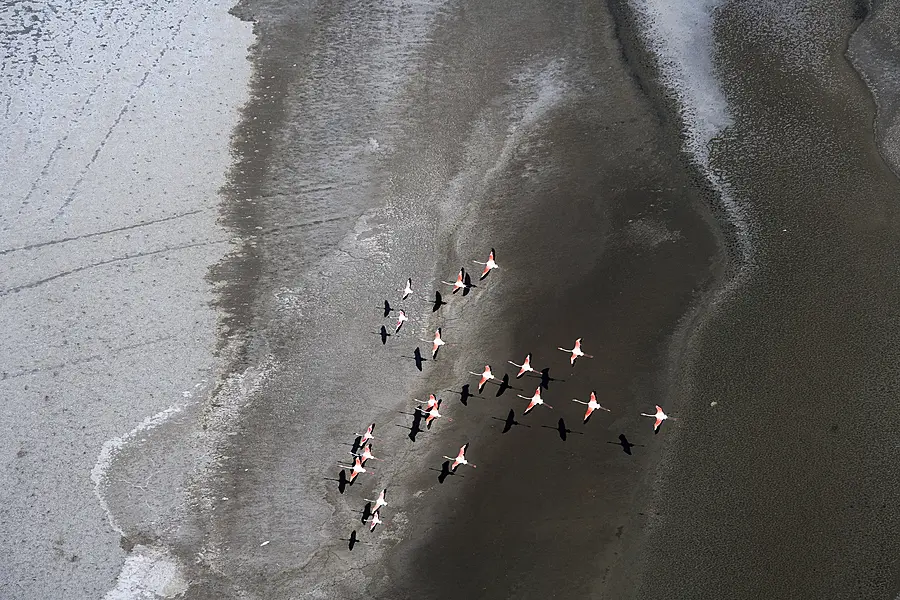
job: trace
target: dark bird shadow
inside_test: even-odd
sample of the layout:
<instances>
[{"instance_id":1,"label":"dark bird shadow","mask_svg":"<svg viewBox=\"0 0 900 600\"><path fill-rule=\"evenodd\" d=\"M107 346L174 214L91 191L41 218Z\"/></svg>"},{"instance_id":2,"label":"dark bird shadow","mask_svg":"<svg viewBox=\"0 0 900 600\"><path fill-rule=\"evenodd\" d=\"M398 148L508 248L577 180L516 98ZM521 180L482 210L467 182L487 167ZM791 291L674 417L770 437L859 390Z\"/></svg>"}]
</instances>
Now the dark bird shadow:
<instances>
[{"instance_id":1,"label":"dark bird shadow","mask_svg":"<svg viewBox=\"0 0 900 600\"><path fill-rule=\"evenodd\" d=\"M509 389L515 389L510 384L510 378L508 374L504 374L504 375L499 384L498 390L495 397L499 397Z\"/></svg>"},{"instance_id":2,"label":"dark bird shadow","mask_svg":"<svg viewBox=\"0 0 900 600\"><path fill-rule=\"evenodd\" d=\"M445 460L442 465L440 473L438 477L439 484L443 484L446 479L449 475L454 474L450 468L450 460Z\"/></svg>"},{"instance_id":3,"label":"dark bird shadow","mask_svg":"<svg viewBox=\"0 0 900 600\"><path fill-rule=\"evenodd\" d=\"M460 395L460 401L464 406L468 406L468 399L474 397L479 398L482 396L478 396L471 393L470 388L470 384L464 384L460 391L448 390L449 391Z\"/></svg>"},{"instance_id":4,"label":"dark bird shadow","mask_svg":"<svg viewBox=\"0 0 900 600\"><path fill-rule=\"evenodd\" d=\"M568 434L574 433L579 434L583 434L583 432L578 432L567 428L564 419L560 418L558 422L556 427L546 426L547 425L542 426L543 428L554 429L558 432L560 439L565 442L567 440Z\"/></svg>"},{"instance_id":5,"label":"dark bird shadow","mask_svg":"<svg viewBox=\"0 0 900 600\"><path fill-rule=\"evenodd\" d=\"M389 337L393 334L389 334L385 326L383 324L380 329L380 331L379 336L380 334L382 344L385 345L388 337Z\"/></svg>"},{"instance_id":6,"label":"dark bird shadow","mask_svg":"<svg viewBox=\"0 0 900 600\"><path fill-rule=\"evenodd\" d=\"M544 389L549 390L549 385L551 381L566 381L564 380L555 378L551 378L549 374L550 368L545 368L540 371L540 386Z\"/></svg>"},{"instance_id":7,"label":"dark bird shadow","mask_svg":"<svg viewBox=\"0 0 900 600\"><path fill-rule=\"evenodd\" d=\"M432 305L432 312L436 312L443 306L447 304L447 302L443 301L441 293L437 290L435 293L435 299Z\"/></svg>"},{"instance_id":8,"label":"dark bird shadow","mask_svg":"<svg viewBox=\"0 0 900 600\"><path fill-rule=\"evenodd\" d=\"M372 514L372 502L367 502L362 511L361 521L364 525L369 518Z\"/></svg>"},{"instance_id":9,"label":"dark bird shadow","mask_svg":"<svg viewBox=\"0 0 900 600\"><path fill-rule=\"evenodd\" d=\"M491 417L492 419L504 422L504 428L501 433L506 433L511 430L513 426L521 426L530 428L530 426L521 423L515 420L515 414L514 410L510 409L509 413L505 419L497 417Z\"/></svg>"},{"instance_id":10,"label":"dark bird shadow","mask_svg":"<svg viewBox=\"0 0 900 600\"><path fill-rule=\"evenodd\" d=\"M360 435L355 438L351 448L351 454L355 454L361 449L362 445L362 436Z\"/></svg>"},{"instance_id":11,"label":"dark bird shadow","mask_svg":"<svg viewBox=\"0 0 900 600\"><path fill-rule=\"evenodd\" d=\"M383 315L385 318L388 317L393 310L388 301L389 300L384 300Z\"/></svg>"},{"instance_id":12,"label":"dark bird shadow","mask_svg":"<svg viewBox=\"0 0 900 600\"><path fill-rule=\"evenodd\" d=\"M471 289L478 286L473 284L470 276L467 272L464 276L464 281L465 287L464 287L461 295L466 296L470 293Z\"/></svg>"},{"instance_id":13,"label":"dark bird shadow","mask_svg":"<svg viewBox=\"0 0 900 600\"><path fill-rule=\"evenodd\" d=\"M428 361L422 355L419 347L416 347L413 353L413 356L402 356L402 358L412 359L415 361L416 367L419 371L423 371L422 363Z\"/></svg>"},{"instance_id":14,"label":"dark bird shadow","mask_svg":"<svg viewBox=\"0 0 900 600\"><path fill-rule=\"evenodd\" d=\"M422 418L422 414L421 410L416 410L413 416L413 420L410 426L408 427L409 431L408 438L414 443L418 434L422 432L421 425Z\"/></svg>"},{"instance_id":15,"label":"dark bird shadow","mask_svg":"<svg viewBox=\"0 0 900 600\"><path fill-rule=\"evenodd\" d=\"M637 445L629 442L624 434L620 434L617 442L609 441L608 444L612 444L616 445L621 446L624 452L628 455L632 455L631 449L636 446L644 446L642 445Z\"/></svg>"},{"instance_id":16,"label":"dark bird shadow","mask_svg":"<svg viewBox=\"0 0 900 600\"><path fill-rule=\"evenodd\" d=\"M352 551L357 543L364 543L359 541L356 530L353 530L348 538L341 538L341 541L348 541L348 550Z\"/></svg>"},{"instance_id":17,"label":"dark bird shadow","mask_svg":"<svg viewBox=\"0 0 900 600\"><path fill-rule=\"evenodd\" d=\"M338 490L340 494L344 494L345 491L348 484L348 482L345 470L342 469L339 473L338 479L330 478L326 478L326 480L331 481L338 481Z\"/></svg>"}]
</instances>

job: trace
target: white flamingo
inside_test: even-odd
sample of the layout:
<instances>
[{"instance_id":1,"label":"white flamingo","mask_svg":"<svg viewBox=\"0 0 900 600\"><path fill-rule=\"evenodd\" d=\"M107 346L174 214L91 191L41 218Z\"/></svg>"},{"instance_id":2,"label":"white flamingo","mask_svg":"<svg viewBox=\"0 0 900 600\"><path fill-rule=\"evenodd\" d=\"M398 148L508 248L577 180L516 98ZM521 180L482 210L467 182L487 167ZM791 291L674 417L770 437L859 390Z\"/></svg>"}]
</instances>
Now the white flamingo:
<instances>
[{"instance_id":1,"label":"white flamingo","mask_svg":"<svg viewBox=\"0 0 900 600\"><path fill-rule=\"evenodd\" d=\"M484 265L485 267L480 279L484 279L489 273L493 269L498 269L499 265L495 261L495 252L493 248L492 248L488 258L487 262L472 261L477 264Z\"/></svg>"},{"instance_id":2,"label":"white flamingo","mask_svg":"<svg viewBox=\"0 0 900 600\"><path fill-rule=\"evenodd\" d=\"M597 402L596 395L593 390L590 395L590 400L586 402L576 399L571 399L575 402L582 404L587 405L587 409L584 416L583 422L586 423L594 410L598 409L610 412L610 409L605 408Z\"/></svg>"},{"instance_id":3,"label":"white flamingo","mask_svg":"<svg viewBox=\"0 0 900 600\"><path fill-rule=\"evenodd\" d=\"M525 358L524 362L521 364L514 363L513 361L508 361L508 363L520 368L519 372L517 373L516 378L521 378L526 372L530 372L539 373L531 366L530 362L532 355L531 353L528 353Z\"/></svg>"},{"instance_id":4,"label":"white flamingo","mask_svg":"<svg viewBox=\"0 0 900 600\"><path fill-rule=\"evenodd\" d=\"M674 417L668 417L663 410L659 405L655 405L656 413L652 414L641 413L641 416L651 417L655 418L654 431L658 431L659 428L663 421L669 419L678 420Z\"/></svg>"},{"instance_id":5,"label":"white flamingo","mask_svg":"<svg viewBox=\"0 0 900 600\"><path fill-rule=\"evenodd\" d=\"M581 342L582 338L577 338L573 349L567 349L560 347L557 349L567 352L571 352L570 363L574 366L576 359L583 356L589 358L593 358L593 356L584 353L581 348Z\"/></svg>"},{"instance_id":6,"label":"white flamingo","mask_svg":"<svg viewBox=\"0 0 900 600\"><path fill-rule=\"evenodd\" d=\"M380 518L379 511L375 510L369 518L368 522L370 525L370 532L375 530L378 525L384 523Z\"/></svg>"},{"instance_id":7,"label":"white flamingo","mask_svg":"<svg viewBox=\"0 0 900 600\"><path fill-rule=\"evenodd\" d=\"M399 310L397 323L396 325L395 334L399 332L404 322L408 320L408 318L404 310Z\"/></svg>"},{"instance_id":8,"label":"white flamingo","mask_svg":"<svg viewBox=\"0 0 900 600\"><path fill-rule=\"evenodd\" d=\"M353 465L348 465L341 463L337 463L342 467L347 469L351 469L351 474L349 478L349 481L351 484L360 473L365 473L370 472L365 468L364 468L361 461L359 457L357 457Z\"/></svg>"},{"instance_id":9,"label":"white flamingo","mask_svg":"<svg viewBox=\"0 0 900 600\"><path fill-rule=\"evenodd\" d=\"M354 435L362 436L361 444L363 444L370 440L375 439L374 435L373 435L376 423L372 423L367 429L365 433L358 433Z\"/></svg>"},{"instance_id":10,"label":"white flamingo","mask_svg":"<svg viewBox=\"0 0 900 600\"><path fill-rule=\"evenodd\" d=\"M452 460L453 462L450 468L451 471L455 471L459 465L467 465L476 468L476 465L469 463L465 455L466 451L468 447L469 443L465 443L460 449L458 454L455 459L448 456L444 456L442 457L448 460Z\"/></svg>"},{"instance_id":11,"label":"white flamingo","mask_svg":"<svg viewBox=\"0 0 900 600\"><path fill-rule=\"evenodd\" d=\"M530 400L530 402L523 414L527 414L537 405L544 405L552 409L552 406L545 404L540 394L540 386L539 386L532 397L527 397L520 395L516 395L519 397L525 399Z\"/></svg>"},{"instance_id":12,"label":"white flamingo","mask_svg":"<svg viewBox=\"0 0 900 600\"><path fill-rule=\"evenodd\" d=\"M432 341L433 347L432 357L435 358L441 346L445 345L446 343L441 336L441 328L438 328L435 333L435 337ZM424 340L424 339L420 341L428 342L430 340Z\"/></svg>"},{"instance_id":13,"label":"white flamingo","mask_svg":"<svg viewBox=\"0 0 900 600\"><path fill-rule=\"evenodd\" d=\"M490 365L485 365L485 370L481 373L470 372L470 374L482 377L480 378L478 389L480 393L481 392L487 381L495 379L491 371Z\"/></svg>"},{"instance_id":14,"label":"white flamingo","mask_svg":"<svg viewBox=\"0 0 900 600\"><path fill-rule=\"evenodd\" d=\"M378 512L381 507L387 506L386 497L386 488L382 490L377 499L373 500L369 499L363 499L369 502L375 502L373 513Z\"/></svg>"}]
</instances>

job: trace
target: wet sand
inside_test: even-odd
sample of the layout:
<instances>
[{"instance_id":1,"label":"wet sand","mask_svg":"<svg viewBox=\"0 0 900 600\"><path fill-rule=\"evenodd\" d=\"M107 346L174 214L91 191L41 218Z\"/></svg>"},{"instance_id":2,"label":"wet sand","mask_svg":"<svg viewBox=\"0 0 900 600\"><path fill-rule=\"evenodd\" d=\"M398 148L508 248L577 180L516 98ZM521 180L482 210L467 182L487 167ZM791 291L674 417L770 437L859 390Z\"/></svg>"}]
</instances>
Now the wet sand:
<instances>
[{"instance_id":1,"label":"wet sand","mask_svg":"<svg viewBox=\"0 0 900 600\"><path fill-rule=\"evenodd\" d=\"M845 57L847 40L863 14L842 1L806 10L803 20L789 7L764 4L753 10L733 4L719 13L716 23L719 59L729 101L735 105L736 123L714 153L714 160L752 211L760 266L740 292L706 323L693 343L689 368L676 402L686 423L662 466L650 510L655 516L641 552L641 598L888 598L896 594L898 569L896 487L891 476L898 384L896 363L900 345L896 278L898 254L897 179L882 160L873 133L874 112L871 97Z\"/></svg>"},{"instance_id":2,"label":"wet sand","mask_svg":"<svg viewBox=\"0 0 900 600\"><path fill-rule=\"evenodd\" d=\"M243 365L266 365L247 374L263 382L250 393L213 398L204 415L206 430L223 433L212 449L222 459L199 487L206 491L193 520L204 541L181 540L178 551L185 565L201 556L188 597L204 598L245 593L268 597L316 596L337 598L515 594L524 597L601 591L625 544L641 530L642 483L664 441L641 416L669 386L665 366L678 325L714 283L723 266L701 181L681 153L677 122L644 96L641 85L653 85L630 40L635 65L625 65L613 19L605 10L535 2L512 5L423 5L399 14L313 5L311 12L284 17L248 3L239 13L259 20L255 97L244 116L267 119L238 138L243 158L233 170L229 218L243 215L248 252L217 270L226 281L254 279L251 290L225 295L225 310L249 316ZM524 377L498 398L493 387L462 405L458 391L486 361L499 373L530 350L552 374L546 401L556 408L520 415L537 380ZM429 296L461 265L480 258L494 245L502 268L464 298L444 293L449 305L432 314L421 295L406 303L395 302L407 275ZM354 432L378 421L375 474L339 492L337 461L347 459ZM443 419L411 441L412 402L433 391L444 398ZM370 536L359 520L364 501L386 485L391 489L385 527ZM384 320L377 309L385 298L408 310L413 320L383 346L376 332ZM443 458L468 440L477 469L437 481ZM440 325L449 344L418 372L410 356ZM586 398L594 388L613 411L580 425L583 408L569 399ZM580 336L594 356L570 368L559 347ZM443 568L424 577L420 573L438 554ZM501 434L509 409L521 424ZM349 551L346 539L354 528L363 542ZM443 579L462 568L472 575L464 581ZM618 444L621 433L634 445L630 456ZM536 579L527 572L540 563L546 570ZM582 569L586 558L597 562L597 572Z\"/></svg>"}]
</instances>

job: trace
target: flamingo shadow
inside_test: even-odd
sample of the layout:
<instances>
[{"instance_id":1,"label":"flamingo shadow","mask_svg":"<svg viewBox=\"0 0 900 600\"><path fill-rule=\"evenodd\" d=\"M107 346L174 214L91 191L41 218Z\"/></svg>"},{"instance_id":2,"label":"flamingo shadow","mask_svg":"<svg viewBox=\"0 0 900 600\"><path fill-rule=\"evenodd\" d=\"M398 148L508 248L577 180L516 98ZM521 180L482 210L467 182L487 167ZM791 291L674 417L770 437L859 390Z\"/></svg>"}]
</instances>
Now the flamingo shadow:
<instances>
[{"instance_id":1,"label":"flamingo shadow","mask_svg":"<svg viewBox=\"0 0 900 600\"><path fill-rule=\"evenodd\" d=\"M471 288L478 287L473 284L470 275L466 272L464 276L464 281L465 287L463 288L462 295L467 296L470 292Z\"/></svg>"},{"instance_id":2,"label":"flamingo shadow","mask_svg":"<svg viewBox=\"0 0 900 600\"><path fill-rule=\"evenodd\" d=\"M363 543L357 538L357 534L356 530L353 530L348 538L341 538L341 541L348 541L348 548L351 552L357 543Z\"/></svg>"},{"instance_id":3,"label":"flamingo shadow","mask_svg":"<svg viewBox=\"0 0 900 600\"><path fill-rule=\"evenodd\" d=\"M432 305L432 312L436 312L443 306L447 304L447 302L443 301L441 293L439 291L435 291L435 299Z\"/></svg>"},{"instance_id":4,"label":"flamingo shadow","mask_svg":"<svg viewBox=\"0 0 900 600\"><path fill-rule=\"evenodd\" d=\"M504 374L504 375L501 381L498 385L499 387L495 397L501 397L508 389L512 389L521 391L520 388L516 388L510 385L510 378L508 374Z\"/></svg>"},{"instance_id":5,"label":"flamingo shadow","mask_svg":"<svg viewBox=\"0 0 900 600\"><path fill-rule=\"evenodd\" d=\"M389 300L384 300L383 312L383 316L384 318L388 317L393 310L388 301Z\"/></svg>"},{"instance_id":6,"label":"flamingo shadow","mask_svg":"<svg viewBox=\"0 0 900 600\"><path fill-rule=\"evenodd\" d=\"M372 514L372 502L367 502L362 511L361 521L364 525Z\"/></svg>"},{"instance_id":7,"label":"flamingo shadow","mask_svg":"<svg viewBox=\"0 0 900 600\"><path fill-rule=\"evenodd\" d=\"M510 431L513 426L521 426L530 428L530 426L519 422L515 420L515 412L511 408L506 418L504 419L497 417L491 417L492 419L504 422L504 428L501 433L506 433Z\"/></svg>"},{"instance_id":8,"label":"flamingo shadow","mask_svg":"<svg viewBox=\"0 0 900 600\"><path fill-rule=\"evenodd\" d=\"M351 448L351 454L355 454L361 449L362 445L362 436L360 435L355 438Z\"/></svg>"},{"instance_id":9,"label":"flamingo shadow","mask_svg":"<svg viewBox=\"0 0 900 600\"><path fill-rule=\"evenodd\" d=\"M348 484L346 473L342 468L337 479L328 477L324 479L331 481L338 481L338 490L340 494L344 494L344 493Z\"/></svg>"},{"instance_id":10,"label":"flamingo shadow","mask_svg":"<svg viewBox=\"0 0 900 600\"><path fill-rule=\"evenodd\" d=\"M450 468L450 460L445 460L442 464L441 470L439 475L437 479L440 484L443 484L446 479L449 475L456 475Z\"/></svg>"},{"instance_id":11,"label":"flamingo shadow","mask_svg":"<svg viewBox=\"0 0 900 600\"><path fill-rule=\"evenodd\" d=\"M617 442L610 441L606 443L610 444L617 445L622 447L624 452L628 455L632 455L631 447L632 448L636 446L643 447L643 445L634 444L629 441L624 434L620 434Z\"/></svg>"},{"instance_id":12,"label":"flamingo shadow","mask_svg":"<svg viewBox=\"0 0 900 600\"><path fill-rule=\"evenodd\" d=\"M558 433L561 440L565 442L567 439L568 434L572 433L583 434L583 432L578 432L568 429L563 418L559 418L558 422L556 427L554 427L543 425L542 428L555 429Z\"/></svg>"},{"instance_id":13,"label":"flamingo shadow","mask_svg":"<svg viewBox=\"0 0 900 600\"><path fill-rule=\"evenodd\" d=\"M470 390L470 384L464 384L460 391L450 390L446 390L460 395L460 402L467 407L469 398L475 397L479 398L482 396L473 395Z\"/></svg>"},{"instance_id":14,"label":"flamingo shadow","mask_svg":"<svg viewBox=\"0 0 900 600\"><path fill-rule=\"evenodd\" d=\"M421 426L422 414L421 409L417 409L413 414L413 419L412 423L409 427L401 425L397 426L409 430L408 438L414 443L418 434L422 432ZM402 413L406 415L410 413Z\"/></svg>"},{"instance_id":15,"label":"flamingo shadow","mask_svg":"<svg viewBox=\"0 0 900 600\"><path fill-rule=\"evenodd\" d=\"M421 355L420 347L416 347L413 353L413 356L400 356L403 358L412 359L415 361L416 367L420 372L423 370L422 363L428 361Z\"/></svg>"},{"instance_id":16,"label":"flamingo shadow","mask_svg":"<svg viewBox=\"0 0 900 600\"><path fill-rule=\"evenodd\" d=\"M549 390L549 383L552 381L566 381L564 380L555 378L551 378L549 375L550 368L545 368L540 371L540 379L541 377L540 386L544 389Z\"/></svg>"},{"instance_id":17,"label":"flamingo shadow","mask_svg":"<svg viewBox=\"0 0 900 600\"><path fill-rule=\"evenodd\" d=\"M389 337L393 334L388 333L386 328L383 324L380 329L380 331L378 335L380 335L382 344L385 345L388 337Z\"/></svg>"}]
</instances>

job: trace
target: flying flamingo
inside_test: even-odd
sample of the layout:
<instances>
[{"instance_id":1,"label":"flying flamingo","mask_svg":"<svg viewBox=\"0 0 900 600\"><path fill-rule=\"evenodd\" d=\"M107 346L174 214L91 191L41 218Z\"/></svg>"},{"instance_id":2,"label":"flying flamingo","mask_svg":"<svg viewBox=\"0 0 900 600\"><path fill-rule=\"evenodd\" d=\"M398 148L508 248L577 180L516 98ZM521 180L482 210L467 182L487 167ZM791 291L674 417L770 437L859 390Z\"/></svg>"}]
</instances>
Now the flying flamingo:
<instances>
[{"instance_id":1,"label":"flying flamingo","mask_svg":"<svg viewBox=\"0 0 900 600\"><path fill-rule=\"evenodd\" d=\"M453 292L454 294L461 289L468 287L465 281L465 271L462 267L458 274L458 276L455 282L441 281L442 283L453 286Z\"/></svg>"},{"instance_id":2,"label":"flying flamingo","mask_svg":"<svg viewBox=\"0 0 900 600\"><path fill-rule=\"evenodd\" d=\"M445 345L446 343L441 336L441 328L438 328L435 333L435 337L432 341L433 345L433 351L432 356L434 360L441 346ZM427 342L430 340L422 340L421 341Z\"/></svg>"},{"instance_id":3,"label":"flying flamingo","mask_svg":"<svg viewBox=\"0 0 900 600\"><path fill-rule=\"evenodd\" d=\"M492 248L488 258L487 262L472 261L477 264L486 265L480 279L484 279L489 273L493 269L499 268L499 265L495 261L495 252L493 248Z\"/></svg>"},{"instance_id":4,"label":"flying flamingo","mask_svg":"<svg viewBox=\"0 0 900 600\"><path fill-rule=\"evenodd\" d=\"M442 416L439 412L438 406L436 403L432 408L425 413L427 414L426 421L426 427L430 429L431 424L436 418L440 418Z\"/></svg>"},{"instance_id":5,"label":"flying flamingo","mask_svg":"<svg viewBox=\"0 0 900 600\"><path fill-rule=\"evenodd\" d=\"M411 286L412 282L412 278L408 278L404 289L402 290L403 294L402 299L404 300L409 297L410 294L411 296L412 290Z\"/></svg>"},{"instance_id":6,"label":"flying flamingo","mask_svg":"<svg viewBox=\"0 0 900 600\"><path fill-rule=\"evenodd\" d=\"M469 463L466 458L465 455L469 443L466 443L461 447L457 456L455 459L448 456L444 456L442 457L448 460L452 460L453 462L450 469L454 472L460 464L465 465L471 466L472 468L476 468L476 465Z\"/></svg>"},{"instance_id":7,"label":"flying flamingo","mask_svg":"<svg viewBox=\"0 0 900 600\"><path fill-rule=\"evenodd\" d=\"M656 419L654 426L654 432L658 431L659 428L663 421L670 418L676 421L676 417L670 417L664 413L663 409L659 405L655 405L656 410L656 414L651 414L641 413L641 416L652 417Z\"/></svg>"},{"instance_id":8,"label":"flying flamingo","mask_svg":"<svg viewBox=\"0 0 900 600\"><path fill-rule=\"evenodd\" d=\"M567 352L571 352L570 362L573 366L577 358L583 356L589 358L593 358L593 356L584 353L581 348L581 343L582 337L575 340L575 345L573 349L567 349L560 347L557 349Z\"/></svg>"},{"instance_id":9,"label":"flying flamingo","mask_svg":"<svg viewBox=\"0 0 900 600\"><path fill-rule=\"evenodd\" d=\"M495 379L491 371L490 365L486 365L483 373L470 372L470 374L478 376L480 375L481 378L479 384L479 392L481 392L487 381Z\"/></svg>"},{"instance_id":10,"label":"flying flamingo","mask_svg":"<svg viewBox=\"0 0 900 600\"><path fill-rule=\"evenodd\" d=\"M375 427L375 423L372 423L367 429L365 433L357 433L356 435L362 436L361 443L362 444L366 443L368 440L375 439L373 434Z\"/></svg>"},{"instance_id":11,"label":"flying flamingo","mask_svg":"<svg viewBox=\"0 0 900 600\"><path fill-rule=\"evenodd\" d=\"M363 452L354 455L361 459L361 464L364 465L367 460L372 459L377 460L381 460L374 456L371 452L372 451L371 444L368 444L364 447Z\"/></svg>"},{"instance_id":12,"label":"flying flamingo","mask_svg":"<svg viewBox=\"0 0 900 600\"><path fill-rule=\"evenodd\" d=\"M610 409L608 409L599 404L596 399L596 395L593 390L590 395L590 399L588 403L577 399L572 399L573 401L578 403L587 405L588 407L584 416L583 422L586 423L594 410L599 409L610 412Z\"/></svg>"},{"instance_id":13,"label":"flying flamingo","mask_svg":"<svg viewBox=\"0 0 900 600\"><path fill-rule=\"evenodd\" d=\"M528 353L525 358L523 364L518 364L511 361L507 361L511 364L517 367L521 367L516 377L520 378L527 372L533 372L537 373L538 371L533 368L530 364L532 354Z\"/></svg>"},{"instance_id":14,"label":"flying flamingo","mask_svg":"<svg viewBox=\"0 0 900 600\"><path fill-rule=\"evenodd\" d=\"M421 407L418 409L425 413L429 412L433 408L439 406L439 401L434 394L429 394L429 398L427 401L423 401L416 399L413 400L420 404L426 404L424 411Z\"/></svg>"},{"instance_id":15,"label":"flying flamingo","mask_svg":"<svg viewBox=\"0 0 900 600\"><path fill-rule=\"evenodd\" d=\"M380 518L379 511L376 509L370 517L368 521L370 525L370 531L374 531L377 525L384 523Z\"/></svg>"},{"instance_id":16,"label":"flying flamingo","mask_svg":"<svg viewBox=\"0 0 900 600\"><path fill-rule=\"evenodd\" d=\"M533 409L533 407L539 404L542 404L552 409L552 406L546 405L540 395L540 385L536 390L534 396L529 398L521 395L516 395L521 398L530 400L530 403L525 410L523 414L526 414Z\"/></svg>"},{"instance_id":17,"label":"flying flamingo","mask_svg":"<svg viewBox=\"0 0 900 600\"><path fill-rule=\"evenodd\" d=\"M399 310L397 323L396 326L395 334L399 332L404 322L408 320L405 311Z\"/></svg>"},{"instance_id":18,"label":"flying flamingo","mask_svg":"<svg viewBox=\"0 0 900 600\"><path fill-rule=\"evenodd\" d=\"M340 466L352 470L349 480L351 484L360 473L365 473L369 471L363 467L362 463L359 457L356 457L354 465L347 465L340 463L338 463Z\"/></svg>"},{"instance_id":19,"label":"flying flamingo","mask_svg":"<svg viewBox=\"0 0 900 600\"><path fill-rule=\"evenodd\" d=\"M380 508L387 505L386 499L386 488L381 491L381 492L377 499L373 500L369 499L363 499L369 502L376 502L374 507L373 512L376 513L380 510Z\"/></svg>"}]
</instances>

